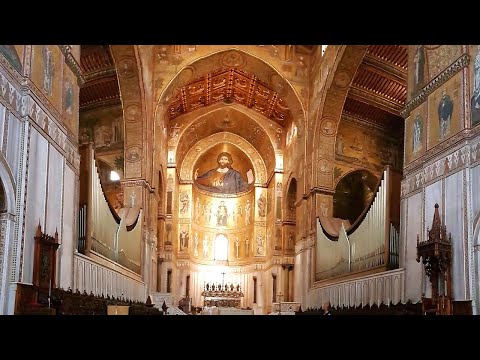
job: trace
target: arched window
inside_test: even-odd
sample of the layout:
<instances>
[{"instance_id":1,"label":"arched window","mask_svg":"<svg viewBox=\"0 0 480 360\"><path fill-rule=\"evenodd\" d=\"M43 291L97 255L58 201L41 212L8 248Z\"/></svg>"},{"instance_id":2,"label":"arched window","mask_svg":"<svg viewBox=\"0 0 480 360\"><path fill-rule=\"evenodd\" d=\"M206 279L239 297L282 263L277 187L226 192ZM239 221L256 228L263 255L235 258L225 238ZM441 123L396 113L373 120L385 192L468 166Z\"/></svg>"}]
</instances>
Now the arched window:
<instances>
[{"instance_id":1,"label":"arched window","mask_svg":"<svg viewBox=\"0 0 480 360\"><path fill-rule=\"evenodd\" d=\"M217 260L228 260L228 239L222 234L220 234L216 236L215 241L215 252L214 259Z\"/></svg>"},{"instance_id":2,"label":"arched window","mask_svg":"<svg viewBox=\"0 0 480 360\"><path fill-rule=\"evenodd\" d=\"M295 178L292 178L292 179L289 186L288 192L287 194L286 215L287 220L294 221L296 220L296 210L297 190L297 182Z\"/></svg>"}]
</instances>

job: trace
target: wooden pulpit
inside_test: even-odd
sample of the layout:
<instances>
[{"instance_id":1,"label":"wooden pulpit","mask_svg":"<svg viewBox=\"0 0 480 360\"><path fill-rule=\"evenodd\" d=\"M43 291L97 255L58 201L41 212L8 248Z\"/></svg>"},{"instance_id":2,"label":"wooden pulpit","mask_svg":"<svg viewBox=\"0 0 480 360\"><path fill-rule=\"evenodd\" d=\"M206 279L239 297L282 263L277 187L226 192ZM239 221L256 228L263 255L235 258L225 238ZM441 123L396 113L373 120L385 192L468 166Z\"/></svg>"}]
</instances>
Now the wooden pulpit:
<instances>
[{"instance_id":1,"label":"wooden pulpit","mask_svg":"<svg viewBox=\"0 0 480 360\"><path fill-rule=\"evenodd\" d=\"M439 212L439 205L435 203L435 210L431 229L427 231L428 235L426 239L421 242L417 234L417 263L422 259L426 274L429 278L432 285L432 298L426 298L422 295L422 310L424 314L447 315L453 314L452 301L452 277L451 272L452 246L451 233L447 237L446 227L441 222Z\"/></svg>"}]
</instances>

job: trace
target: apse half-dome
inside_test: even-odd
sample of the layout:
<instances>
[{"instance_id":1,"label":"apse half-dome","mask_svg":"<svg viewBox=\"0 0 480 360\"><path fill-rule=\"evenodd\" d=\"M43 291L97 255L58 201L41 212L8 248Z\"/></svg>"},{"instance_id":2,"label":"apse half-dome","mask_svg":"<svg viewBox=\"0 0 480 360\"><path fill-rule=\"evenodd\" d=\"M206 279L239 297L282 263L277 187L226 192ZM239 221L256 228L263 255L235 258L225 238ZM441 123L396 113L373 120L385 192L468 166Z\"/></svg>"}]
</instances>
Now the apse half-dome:
<instances>
[{"instance_id":1,"label":"apse half-dome","mask_svg":"<svg viewBox=\"0 0 480 360\"><path fill-rule=\"evenodd\" d=\"M194 173L193 176L195 188L212 194L237 195L243 194L251 190L254 186L255 176L252 163L246 154L241 150L235 146L229 143L221 143L212 147L199 157L193 168Z\"/></svg>"}]
</instances>

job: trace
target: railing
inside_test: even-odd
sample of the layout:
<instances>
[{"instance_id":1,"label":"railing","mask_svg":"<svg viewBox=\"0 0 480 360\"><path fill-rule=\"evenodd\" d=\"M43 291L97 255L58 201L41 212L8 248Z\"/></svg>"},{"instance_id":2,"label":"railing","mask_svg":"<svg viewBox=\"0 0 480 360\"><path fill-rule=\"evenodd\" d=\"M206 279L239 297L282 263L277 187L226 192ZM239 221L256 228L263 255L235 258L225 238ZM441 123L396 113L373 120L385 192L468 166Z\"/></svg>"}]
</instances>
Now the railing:
<instances>
[{"instance_id":1,"label":"railing","mask_svg":"<svg viewBox=\"0 0 480 360\"><path fill-rule=\"evenodd\" d=\"M74 257L74 288L82 292L92 293L96 295L108 295L116 297L125 297L132 300L145 301L145 285L138 274L131 271L106 258L101 257L96 261L87 256L78 253Z\"/></svg>"},{"instance_id":2,"label":"railing","mask_svg":"<svg viewBox=\"0 0 480 360\"><path fill-rule=\"evenodd\" d=\"M324 304L328 302L334 307L356 307L377 304L396 304L401 301L404 302L403 296L404 292L403 288L405 273L405 269L397 269L374 274L358 277L354 279L335 282L334 284L323 285L320 283L315 284L308 292L307 302L306 306L312 308L320 308Z\"/></svg>"}]
</instances>

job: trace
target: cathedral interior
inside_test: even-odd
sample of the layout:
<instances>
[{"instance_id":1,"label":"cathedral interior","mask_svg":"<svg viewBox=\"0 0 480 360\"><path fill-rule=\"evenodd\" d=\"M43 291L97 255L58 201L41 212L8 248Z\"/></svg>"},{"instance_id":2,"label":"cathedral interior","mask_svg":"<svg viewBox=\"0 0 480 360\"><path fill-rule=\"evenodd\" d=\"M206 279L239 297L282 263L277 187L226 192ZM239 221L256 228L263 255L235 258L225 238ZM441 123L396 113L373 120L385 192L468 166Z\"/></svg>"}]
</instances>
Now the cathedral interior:
<instances>
[{"instance_id":1,"label":"cathedral interior","mask_svg":"<svg viewBox=\"0 0 480 360\"><path fill-rule=\"evenodd\" d=\"M457 45L0 45L0 314L131 314L197 315L338 314L480 314L480 300L480 128L480 46Z\"/></svg>"}]
</instances>

